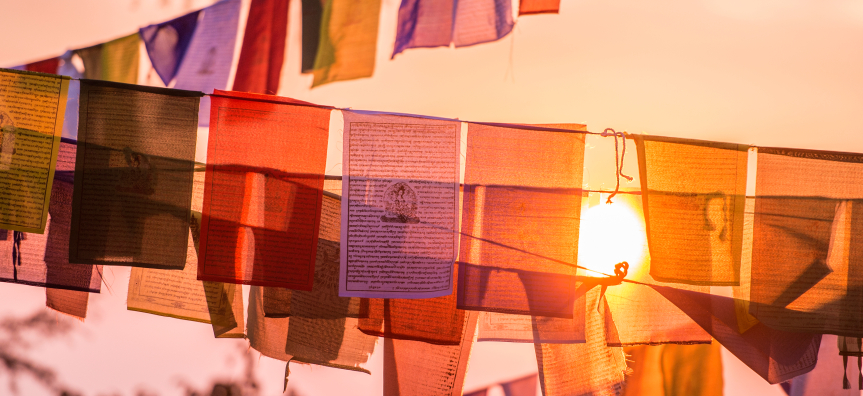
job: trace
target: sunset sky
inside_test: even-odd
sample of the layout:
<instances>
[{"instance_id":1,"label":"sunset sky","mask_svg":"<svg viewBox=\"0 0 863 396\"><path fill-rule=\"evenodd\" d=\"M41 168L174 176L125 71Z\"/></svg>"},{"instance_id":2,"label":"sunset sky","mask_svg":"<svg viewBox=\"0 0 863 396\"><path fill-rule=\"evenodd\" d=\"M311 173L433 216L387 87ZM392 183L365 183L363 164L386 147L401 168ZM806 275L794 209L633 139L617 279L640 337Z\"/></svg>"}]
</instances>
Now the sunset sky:
<instances>
[{"instance_id":1,"label":"sunset sky","mask_svg":"<svg viewBox=\"0 0 863 396\"><path fill-rule=\"evenodd\" d=\"M311 90L312 76L300 74L299 1L291 1L287 55L279 95L337 107L421 114L473 121L528 123L582 123L597 133L608 127L621 131L772 146L863 152L863 2L851 0L667 0L650 2L627 0L562 0L560 14L518 17L513 33L499 41L466 48L411 49L391 59L399 0L382 0L376 69L373 78L328 84ZM213 340L210 326L125 310L129 268L106 268L105 284L100 295L92 295L85 324L60 316L74 325L71 336L38 343L31 355L56 369L62 381L89 394L131 394L142 391L163 395L181 394L180 382L202 388L218 377L242 379L245 340ZM0 42L0 67L9 67L58 55L69 49L98 44L213 3L209 0L0 0L4 37ZM369 366L373 375L293 364L289 386L301 395L382 395L382 358L380 342ZM477 343L464 388L468 391L537 371L532 344ZM592 136L587 141L585 187L606 190L614 188L613 141ZM782 390L769 384L724 352L726 394L780 395ZM0 283L0 315L25 315L44 307L44 289ZM280 394L284 363L251 353L264 396ZM328 174L338 174L339 135L331 133ZM634 144L624 167L637 175ZM33 384L23 383L21 389L38 390ZM637 180L622 187L638 189Z\"/></svg>"}]
</instances>

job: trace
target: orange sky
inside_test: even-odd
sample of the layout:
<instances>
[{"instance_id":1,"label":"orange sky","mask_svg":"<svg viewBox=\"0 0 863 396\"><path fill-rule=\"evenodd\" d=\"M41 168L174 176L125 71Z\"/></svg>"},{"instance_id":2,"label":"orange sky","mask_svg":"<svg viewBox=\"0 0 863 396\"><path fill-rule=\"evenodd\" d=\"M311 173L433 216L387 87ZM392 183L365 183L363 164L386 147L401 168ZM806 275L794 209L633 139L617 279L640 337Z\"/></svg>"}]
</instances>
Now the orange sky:
<instances>
[{"instance_id":1,"label":"orange sky","mask_svg":"<svg viewBox=\"0 0 863 396\"><path fill-rule=\"evenodd\" d=\"M383 0L375 77L331 84L310 90L311 76L300 76L299 0L291 2L288 53L279 94L328 105L459 118L463 120L529 123L584 122L592 132L609 127L622 131L766 145L863 152L863 3L852 0L668 0L653 2L614 0L562 0L561 14L520 17L512 34L498 42L468 48L412 49L390 60L399 0ZM162 391L171 388L179 375L205 383L199 376L220 372L237 374L237 364L224 363L238 342L214 339L208 326L125 311L125 292L129 270L115 269L109 272L112 291L91 298L90 316L74 341L45 344L39 355L64 362L61 376L74 384L92 386L91 392L129 391L138 385ZM0 66L13 66L132 33L140 26L168 19L213 2L209 0L0 0L5 36L0 42ZM495 379L514 378L536 369L531 345L479 344L468 375L466 390L473 390ZM381 394L380 371L373 377L330 369L293 367L292 382L305 395L336 394L349 389ZM611 147L607 141L588 149L586 182L590 188L610 188L613 160L596 153ZM17 307L0 304L0 313L21 312L44 305L44 292L37 288L0 284L1 301L22 300ZM726 391L778 392L746 368L732 367L726 373ZM258 368L267 395L279 391L283 364L263 357ZM635 173L634 149L626 164ZM372 369L382 367L379 354L374 355ZM170 355L171 364L160 363ZM189 339L203 340L190 346Z\"/></svg>"}]
</instances>

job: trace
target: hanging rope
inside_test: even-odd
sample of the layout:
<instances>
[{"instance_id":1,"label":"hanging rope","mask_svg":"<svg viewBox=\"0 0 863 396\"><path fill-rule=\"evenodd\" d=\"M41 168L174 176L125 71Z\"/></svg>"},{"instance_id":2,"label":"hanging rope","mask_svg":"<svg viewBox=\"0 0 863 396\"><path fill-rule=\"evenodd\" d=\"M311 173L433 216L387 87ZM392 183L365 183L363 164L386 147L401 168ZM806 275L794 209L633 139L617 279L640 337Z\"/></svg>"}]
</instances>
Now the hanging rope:
<instances>
[{"instance_id":1,"label":"hanging rope","mask_svg":"<svg viewBox=\"0 0 863 396\"><path fill-rule=\"evenodd\" d=\"M14 231L13 234L12 264L13 264L13 279L17 281L17 266L20 266L22 264L21 259L21 243L24 239L24 233L19 231Z\"/></svg>"},{"instance_id":2,"label":"hanging rope","mask_svg":"<svg viewBox=\"0 0 863 396\"><path fill-rule=\"evenodd\" d=\"M612 198L619 192L620 182L620 177L624 177L626 180L631 182L633 178L627 175L622 172L625 155L626 145L626 132L617 132L611 128L606 128L600 135L605 137L613 135L615 144L615 157L616 179L616 186L614 191L608 198L606 202L608 204L613 203ZM622 138L623 141L622 146L622 151L618 153L618 137Z\"/></svg>"}]
</instances>

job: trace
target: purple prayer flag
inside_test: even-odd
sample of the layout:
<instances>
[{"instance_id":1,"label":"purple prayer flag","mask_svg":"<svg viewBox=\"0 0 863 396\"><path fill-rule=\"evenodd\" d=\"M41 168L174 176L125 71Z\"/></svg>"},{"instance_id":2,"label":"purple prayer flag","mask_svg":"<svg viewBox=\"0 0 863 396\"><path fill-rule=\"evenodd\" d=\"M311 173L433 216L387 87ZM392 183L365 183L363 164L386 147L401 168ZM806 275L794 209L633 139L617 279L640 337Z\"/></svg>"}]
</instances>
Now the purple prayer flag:
<instances>
[{"instance_id":1,"label":"purple prayer flag","mask_svg":"<svg viewBox=\"0 0 863 396\"><path fill-rule=\"evenodd\" d=\"M174 77L185 55L197 26L200 11L196 11L169 21L145 27L140 29L140 36L146 47L153 67L164 83L168 85Z\"/></svg>"},{"instance_id":2,"label":"purple prayer flag","mask_svg":"<svg viewBox=\"0 0 863 396\"><path fill-rule=\"evenodd\" d=\"M508 34L514 25L510 0L402 0L399 11L396 40L394 48L393 57L409 48L424 48L446 46L452 43L458 48L497 40Z\"/></svg>"},{"instance_id":3,"label":"purple prayer flag","mask_svg":"<svg viewBox=\"0 0 863 396\"><path fill-rule=\"evenodd\" d=\"M228 88L229 77L234 55L237 36L241 4L241 0L223 0L202 10L203 15L192 39L183 63L177 70L175 88L187 90L199 91L210 94L216 89L223 90ZM210 98L206 96L201 99L198 121L199 126L208 126L210 119Z\"/></svg>"}]
</instances>

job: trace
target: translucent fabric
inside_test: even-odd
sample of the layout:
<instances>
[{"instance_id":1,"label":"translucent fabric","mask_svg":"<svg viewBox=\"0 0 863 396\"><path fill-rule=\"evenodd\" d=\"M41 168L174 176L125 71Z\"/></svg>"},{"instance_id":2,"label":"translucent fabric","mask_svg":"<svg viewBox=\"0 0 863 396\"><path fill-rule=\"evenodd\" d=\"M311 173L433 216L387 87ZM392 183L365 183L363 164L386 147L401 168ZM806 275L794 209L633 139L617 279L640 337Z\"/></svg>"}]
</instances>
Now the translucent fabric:
<instances>
[{"instance_id":1,"label":"translucent fabric","mask_svg":"<svg viewBox=\"0 0 863 396\"><path fill-rule=\"evenodd\" d=\"M420 341L431 344L448 345L457 345L463 341L462 324L465 320L466 312L456 308L455 294L441 297L422 299L385 299L365 298L361 299L360 310L359 329L366 334L383 337L390 339ZM475 328L476 318L473 318Z\"/></svg>"},{"instance_id":2,"label":"translucent fabric","mask_svg":"<svg viewBox=\"0 0 863 396\"><path fill-rule=\"evenodd\" d=\"M459 308L463 309L572 319L574 310L579 223L582 195L581 191L584 153L584 134L575 132L523 130L470 123L468 135L460 251L460 275L457 289Z\"/></svg>"},{"instance_id":3,"label":"translucent fabric","mask_svg":"<svg viewBox=\"0 0 863 396\"><path fill-rule=\"evenodd\" d=\"M22 232L43 233L48 219L55 165L60 144L69 81L68 77L5 69L0 69L0 228Z\"/></svg>"},{"instance_id":4,"label":"translucent fabric","mask_svg":"<svg viewBox=\"0 0 863 396\"><path fill-rule=\"evenodd\" d=\"M235 91L275 95L278 92L280 77L285 55L288 19L288 0L252 0L249 9L241 51L237 66L233 89Z\"/></svg>"},{"instance_id":5,"label":"translucent fabric","mask_svg":"<svg viewBox=\"0 0 863 396\"><path fill-rule=\"evenodd\" d=\"M543 396L572 395L620 395L623 389L626 366L625 356L621 348L607 346L606 341L606 332L605 319L607 315L608 307L600 297L600 288L596 287L587 292L586 337L586 343L576 344L534 344Z\"/></svg>"},{"instance_id":6,"label":"translucent fabric","mask_svg":"<svg viewBox=\"0 0 863 396\"><path fill-rule=\"evenodd\" d=\"M44 60L27 64L24 68L28 71L43 73L54 74L58 74L58 70L60 62L60 58L56 57Z\"/></svg>"},{"instance_id":7,"label":"translucent fabric","mask_svg":"<svg viewBox=\"0 0 863 396\"><path fill-rule=\"evenodd\" d=\"M760 322L740 334L734 300L731 298L661 286L651 286L686 313L718 342L750 368L771 384L782 382L812 370L816 363L821 339L821 334L795 333L772 329Z\"/></svg>"},{"instance_id":8,"label":"translucent fabric","mask_svg":"<svg viewBox=\"0 0 863 396\"><path fill-rule=\"evenodd\" d=\"M322 0L301 0L301 12L302 16L301 39L302 50L301 57L301 73L308 73L314 70L320 41L322 20L324 12L324 5Z\"/></svg>"},{"instance_id":9,"label":"translucent fabric","mask_svg":"<svg viewBox=\"0 0 863 396\"><path fill-rule=\"evenodd\" d=\"M174 88L181 89L199 91L209 94L215 89L227 89L229 76L235 52L235 43L237 38L241 0L222 0L202 10L203 14L193 35L185 56L177 71ZM210 118L210 96L204 96L201 101L198 119L199 126L209 126Z\"/></svg>"},{"instance_id":10,"label":"translucent fabric","mask_svg":"<svg viewBox=\"0 0 863 396\"><path fill-rule=\"evenodd\" d=\"M147 50L152 66L167 87L173 79L186 54L198 23L200 11L196 11L175 19L158 24L151 25L141 28L139 32Z\"/></svg>"},{"instance_id":11,"label":"translucent fabric","mask_svg":"<svg viewBox=\"0 0 863 396\"><path fill-rule=\"evenodd\" d=\"M458 48L497 40L508 34L514 26L510 1L502 0L463 0L459 1L449 0L440 1L434 0L402 0L399 10L395 43L393 57L408 48L415 48L449 46L451 42Z\"/></svg>"},{"instance_id":12,"label":"translucent fabric","mask_svg":"<svg viewBox=\"0 0 863 396\"><path fill-rule=\"evenodd\" d=\"M46 307L56 311L76 318L82 321L86 318L89 297L89 293L80 291L50 288L46 288Z\"/></svg>"},{"instance_id":13,"label":"translucent fabric","mask_svg":"<svg viewBox=\"0 0 863 396\"><path fill-rule=\"evenodd\" d=\"M377 43L378 24L381 5L380 0L361 1L343 0L327 0L324 4L322 16L319 43L315 58L313 87L332 82L368 77L371 77L374 71Z\"/></svg>"},{"instance_id":14,"label":"translucent fabric","mask_svg":"<svg viewBox=\"0 0 863 396\"><path fill-rule=\"evenodd\" d=\"M696 345L676 345L642 346L623 348L630 362L628 366L633 372L626 377L624 396L723 396L723 370L720 344L715 342L710 344Z\"/></svg>"},{"instance_id":15,"label":"translucent fabric","mask_svg":"<svg viewBox=\"0 0 863 396\"><path fill-rule=\"evenodd\" d=\"M216 90L212 98L211 126L208 145L206 182L204 194L202 230L198 272L198 280L288 288L307 291L312 289L319 227L330 110L287 98Z\"/></svg>"},{"instance_id":16,"label":"translucent fabric","mask_svg":"<svg viewBox=\"0 0 863 396\"><path fill-rule=\"evenodd\" d=\"M415 341L388 338L384 338L384 396L397 396L401 395L420 396L462 396L464 380L475 335L477 312L471 312L464 315L462 324L457 326L462 336L456 345L437 345Z\"/></svg>"},{"instance_id":17,"label":"translucent fabric","mask_svg":"<svg viewBox=\"0 0 863 396\"><path fill-rule=\"evenodd\" d=\"M197 128L198 103L202 93L81 79L80 112L76 160L69 261L73 263L134 266L163 269L183 269L187 257L189 214L192 197Z\"/></svg>"},{"instance_id":18,"label":"translucent fabric","mask_svg":"<svg viewBox=\"0 0 863 396\"><path fill-rule=\"evenodd\" d=\"M684 139L636 135L643 206L650 253L650 274L656 281L701 285L739 285L747 170L748 146Z\"/></svg>"},{"instance_id":19,"label":"translucent fabric","mask_svg":"<svg viewBox=\"0 0 863 396\"><path fill-rule=\"evenodd\" d=\"M16 232L4 230L0 230L0 281L54 288L98 293L101 287L102 275L102 266L70 264L68 259L69 251L69 237L71 222L73 183L72 182L75 163L76 143L63 141L60 144L49 209L49 217L44 234ZM19 234L20 240L16 240L15 234Z\"/></svg>"},{"instance_id":20,"label":"translucent fabric","mask_svg":"<svg viewBox=\"0 0 863 396\"><path fill-rule=\"evenodd\" d=\"M109 42L73 51L82 59L84 66L84 72L83 77L88 79L110 81L131 84L138 83L139 53L140 38L138 32Z\"/></svg>"},{"instance_id":21,"label":"translucent fabric","mask_svg":"<svg viewBox=\"0 0 863 396\"><path fill-rule=\"evenodd\" d=\"M250 295L247 335L251 346L266 356L279 360L288 361L294 360L300 362L356 371L371 373L364 366L374 349L377 339L362 333L356 329L356 319L314 319L298 316L287 318L266 318L263 314L263 300L262 287L252 285Z\"/></svg>"},{"instance_id":22,"label":"translucent fabric","mask_svg":"<svg viewBox=\"0 0 863 396\"><path fill-rule=\"evenodd\" d=\"M357 318L359 314L360 298L338 297L338 291L340 212L341 206L340 197L325 192L322 201L322 205L314 279L313 291L293 291L289 289L269 287L263 288L265 317L299 317L313 319L332 319Z\"/></svg>"},{"instance_id":23,"label":"translucent fabric","mask_svg":"<svg viewBox=\"0 0 863 396\"><path fill-rule=\"evenodd\" d=\"M857 213L863 209L863 155L820 151L771 148L759 148L757 174L750 296L750 313L769 327L787 331L834 334L856 337L863 337L863 253L863 216Z\"/></svg>"},{"instance_id":24,"label":"translucent fabric","mask_svg":"<svg viewBox=\"0 0 863 396\"><path fill-rule=\"evenodd\" d=\"M548 13L556 14L559 12L560 0L519 0L519 16L526 15Z\"/></svg>"},{"instance_id":25,"label":"translucent fabric","mask_svg":"<svg viewBox=\"0 0 863 396\"><path fill-rule=\"evenodd\" d=\"M197 280L197 252L199 245L204 183L204 172L201 168L195 175L195 181L192 205L192 214L189 220L190 236L187 249L186 267L181 271L140 268L132 268L129 283L129 289L127 297L127 309L163 316L212 324L215 338L243 338L245 332L243 295L241 286L233 284L214 282L204 282Z\"/></svg>"}]
</instances>

